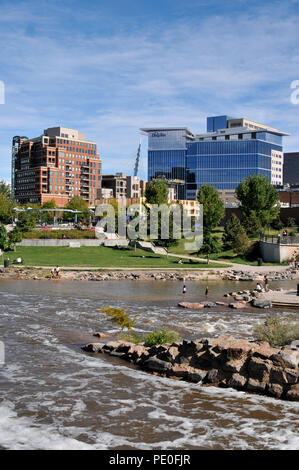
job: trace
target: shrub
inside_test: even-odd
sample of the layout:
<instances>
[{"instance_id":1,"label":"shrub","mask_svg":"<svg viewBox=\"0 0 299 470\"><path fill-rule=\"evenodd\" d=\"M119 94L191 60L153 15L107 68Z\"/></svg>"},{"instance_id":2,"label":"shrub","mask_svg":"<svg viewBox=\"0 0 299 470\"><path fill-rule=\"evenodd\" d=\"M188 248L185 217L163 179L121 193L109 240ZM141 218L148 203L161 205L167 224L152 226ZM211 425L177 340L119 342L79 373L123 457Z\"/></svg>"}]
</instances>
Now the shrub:
<instances>
[{"instance_id":1,"label":"shrub","mask_svg":"<svg viewBox=\"0 0 299 470\"><path fill-rule=\"evenodd\" d=\"M224 233L222 238L223 240L223 247L226 251L232 249L236 254L243 255L246 251L248 247L249 241L246 232L239 219L234 213L227 221L224 228Z\"/></svg>"},{"instance_id":2,"label":"shrub","mask_svg":"<svg viewBox=\"0 0 299 470\"><path fill-rule=\"evenodd\" d=\"M94 231L85 229L81 229L61 230L48 230L42 229L44 230L32 230L27 232L23 234L23 238L30 239L62 239L64 234L66 239L94 239L95 237Z\"/></svg>"},{"instance_id":3,"label":"shrub","mask_svg":"<svg viewBox=\"0 0 299 470\"><path fill-rule=\"evenodd\" d=\"M130 311L129 313L127 309L122 308L104 307L99 310L100 313L105 313L107 318L108 319L113 323L117 325L121 328L121 330L127 329L127 331L131 333L137 319L138 314L134 316L132 320L130 317Z\"/></svg>"},{"instance_id":4,"label":"shrub","mask_svg":"<svg viewBox=\"0 0 299 470\"><path fill-rule=\"evenodd\" d=\"M145 346L149 346L158 345L166 343L172 343L178 341L180 341L181 338L180 338L179 334L174 331L163 329L159 330L156 330L151 333L147 334L144 340Z\"/></svg>"},{"instance_id":5,"label":"shrub","mask_svg":"<svg viewBox=\"0 0 299 470\"><path fill-rule=\"evenodd\" d=\"M258 340L267 341L272 346L282 346L290 343L295 340L299 340L299 325L296 321L296 317L292 315L281 319L278 315L270 315L263 324L254 324L254 333L257 337Z\"/></svg>"}]
</instances>

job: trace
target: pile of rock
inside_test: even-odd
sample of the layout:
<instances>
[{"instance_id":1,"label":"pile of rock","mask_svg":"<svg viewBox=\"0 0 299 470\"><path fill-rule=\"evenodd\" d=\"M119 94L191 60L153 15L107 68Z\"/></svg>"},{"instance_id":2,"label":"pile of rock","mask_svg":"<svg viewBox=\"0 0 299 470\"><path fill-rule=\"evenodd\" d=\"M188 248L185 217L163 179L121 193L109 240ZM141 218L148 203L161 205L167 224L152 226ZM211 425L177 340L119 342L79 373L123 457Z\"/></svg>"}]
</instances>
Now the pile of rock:
<instances>
[{"instance_id":1,"label":"pile of rock","mask_svg":"<svg viewBox=\"0 0 299 470\"><path fill-rule=\"evenodd\" d=\"M248 392L252 392L288 400L299 401L299 385L298 381L299 369L299 352L296 345L282 348L273 348L266 342L254 342L243 339L235 339L231 337L220 337L218 338L204 338L192 341L185 341L148 347L143 344L137 344L121 341L111 341L107 343L89 343L81 348L85 351L95 353L106 353L133 363L154 374L179 380L183 380L204 385L211 385L223 387L229 387Z\"/></svg>"},{"instance_id":2,"label":"pile of rock","mask_svg":"<svg viewBox=\"0 0 299 470\"><path fill-rule=\"evenodd\" d=\"M222 271L221 275L222 279L226 280L239 281L261 281L264 279L264 275L267 274L267 278L271 281L275 281L288 280L294 279L296 277L297 271L292 268L288 267L282 272L274 271L276 272L268 272L266 268L264 273L260 272L231 270Z\"/></svg>"},{"instance_id":3,"label":"pile of rock","mask_svg":"<svg viewBox=\"0 0 299 470\"><path fill-rule=\"evenodd\" d=\"M231 297L235 300L227 305L232 308L237 309L241 309L247 307L252 306L256 308L270 308L273 306L269 300L262 300L258 299L261 293L256 290L243 290L245 291L232 292L224 294L224 297Z\"/></svg>"}]
</instances>

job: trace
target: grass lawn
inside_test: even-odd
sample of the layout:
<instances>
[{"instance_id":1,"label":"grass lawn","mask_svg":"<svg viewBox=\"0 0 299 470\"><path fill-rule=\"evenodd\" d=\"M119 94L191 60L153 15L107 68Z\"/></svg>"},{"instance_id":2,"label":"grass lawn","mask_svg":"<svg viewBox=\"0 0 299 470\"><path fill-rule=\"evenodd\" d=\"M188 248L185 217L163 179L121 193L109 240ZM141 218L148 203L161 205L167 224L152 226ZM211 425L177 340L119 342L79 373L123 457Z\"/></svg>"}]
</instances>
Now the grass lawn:
<instances>
[{"instance_id":1,"label":"grass lawn","mask_svg":"<svg viewBox=\"0 0 299 470\"><path fill-rule=\"evenodd\" d=\"M211 254L210 257L211 260L217 260L226 262L230 262L240 264L244 264L254 266L258 266L258 262L257 260L251 261L247 260L245 257L239 256L234 254L232 250L227 250L229 251L225 251L215 254ZM264 267L265 266L282 266L280 265L286 266L290 263L286 262L282 263L269 263L263 262Z\"/></svg>"},{"instance_id":2,"label":"grass lawn","mask_svg":"<svg viewBox=\"0 0 299 470\"><path fill-rule=\"evenodd\" d=\"M222 264L198 262L194 262L190 263L186 260L183 265L178 265L178 259L154 254L141 250L121 250L103 247L82 247L78 248L60 247L38 247L18 246L15 252L9 252L5 253L4 258L9 257L11 262L18 257L23 257L25 266L51 266L70 267L74 266L83 267L113 267L117 268L130 267L135 268L139 267L144 268L170 268L174 269L181 268L189 269L196 268L218 268L230 266L224 263Z\"/></svg>"},{"instance_id":3,"label":"grass lawn","mask_svg":"<svg viewBox=\"0 0 299 470\"><path fill-rule=\"evenodd\" d=\"M236 255L231 249L227 251L222 251L216 254L210 254L210 260L223 261L225 263L232 263L248 265L254 266L258 266L258 260L251 261L241 256ZM177 245L169 249L170 253L185 255L193 256L197 256L197 253L192 251L190 252L185 251L184 246L185 243L190 241L183 239L179 239ZM221 240L223 234L224 228L222 227L218 227L212 231L212 235ZM267 263L263 262L263 265L268 266L283 265L287 265L290 263ZM199 258L206 258L206 255L202 253L203 254L199 254ZM258 241L258 239L250 239L250 242Z\"/></svg>"}]
</instances>

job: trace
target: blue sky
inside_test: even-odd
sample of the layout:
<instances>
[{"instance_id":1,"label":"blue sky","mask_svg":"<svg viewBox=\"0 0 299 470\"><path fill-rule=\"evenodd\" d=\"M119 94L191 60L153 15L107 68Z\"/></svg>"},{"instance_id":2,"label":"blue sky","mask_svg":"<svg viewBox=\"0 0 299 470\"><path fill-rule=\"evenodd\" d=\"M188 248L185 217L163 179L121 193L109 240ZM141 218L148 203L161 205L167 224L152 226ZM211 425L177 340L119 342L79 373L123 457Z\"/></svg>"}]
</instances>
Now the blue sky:
<instances>
[{"instance_id":1,"label":"blue sky","mask_svg":"<svg viewBox=\"0 0 299 470\"><path fill-rule=\"evenodd\" d=\"M291 82L299 79L299 0L272 1L218 0L167 0L53 1L0 1L0 80L5 84L5 104L0 104L0 179L10 180L11 139L15 135L39 136L45 128L59 125L76 128L86 133L86 137L98 143L103 163L103 172L122 171L132 174L140 135L139 127L185 125L195 132L205 131L206 116L224 114L252 119L269 124L291 134L284 142L285 151L299 151L299 106L291 103ZM146 177L146 137L142 137L143 149L140 170L140 177Z\"/></svg>"}]
</instances>

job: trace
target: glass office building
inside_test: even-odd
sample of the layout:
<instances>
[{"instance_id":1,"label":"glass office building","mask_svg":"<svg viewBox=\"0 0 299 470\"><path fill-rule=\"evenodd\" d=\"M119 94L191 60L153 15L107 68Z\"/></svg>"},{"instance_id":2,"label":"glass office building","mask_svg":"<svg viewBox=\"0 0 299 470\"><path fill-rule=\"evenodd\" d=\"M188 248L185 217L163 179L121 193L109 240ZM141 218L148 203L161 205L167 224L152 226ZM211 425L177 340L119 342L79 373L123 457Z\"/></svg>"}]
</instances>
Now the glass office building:
<instances>
[{"instance_id":1,"label":"glass office building","mask_svg":"<svg viewBox=\"0 0 299 470\"><path fill-rule=\"evenodd\" d=\"M195 136L186 128L174 128L156 129L152 128L150 129L141 129L148 134L148 181L158 178L162 178L168 181L169 185L173 184L177 184L178 191L177 198L184 199L185 195L186 165L187 142Z\"/></svg>"},{"instance_id":2,"label":"glass office building","mask_svg":"<svg viewBox=\"0 0 299 470\"><path fill-rule=\"evenodd\" d=\"M273 142L271 142L273 135L263 132L240 134L242 138L235 140L196 141L187 145L186 166L186 199L195 199L197 190L203 185L208 184L219 190L235 190L238 185L243 179L252 174L259 174L267 178L272 183L272 160L273 150L277 156L282 154L282 144L280 136L280 146L277 141L277 136L273 136ZM281 163L281 179L283 173Z\"/></svg>"},{"instance_id":3,"label":"glass office building","mask_svg":"<svg viewBox=\"0 0 299 470\"><path fill-rule=\"evenodd\" d=\"M282 137L288 135L268 126L244 119L238 119L225 116L207 117L207 132L203 134L193 134L188 128L142 129L148 136L148 177L149 181L155 178L164 178L168 180L179 180L184 182L181 195L183 199L195 199L198 189L205 184L209 184L219 190L234 190L243 179L252 174L259 174L269 179L272 184L283 184L283 160Z\"/></svg>"}]
</instances>

